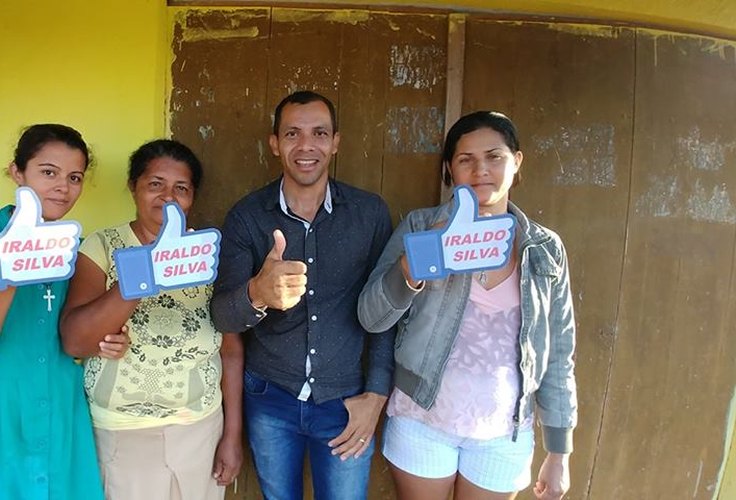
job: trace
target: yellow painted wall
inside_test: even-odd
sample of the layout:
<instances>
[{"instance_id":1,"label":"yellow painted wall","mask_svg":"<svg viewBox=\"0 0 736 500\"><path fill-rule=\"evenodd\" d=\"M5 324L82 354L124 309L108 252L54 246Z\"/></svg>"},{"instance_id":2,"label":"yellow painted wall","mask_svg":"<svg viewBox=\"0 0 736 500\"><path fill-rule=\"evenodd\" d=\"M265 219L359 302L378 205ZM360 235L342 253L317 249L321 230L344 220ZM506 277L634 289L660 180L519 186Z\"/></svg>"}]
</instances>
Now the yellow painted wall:
<instances>
[{"instance_id":1,"label":"yellow painted wall","mask_svg":"<svg viewBox=\"0 0 736 500\"><path fill-rule=\"evenodd\" d=\"M164 0L105 0L103 9L92 0L1 0L0 5L0 161L3 171L12 158L12 151L22 127L39 122L61 122L77 128L92 147L96 161L92 176L87 179L82 197L70 216L80 221L86 234L95 229L133 217L133 207L125 183L127 157L139 145L164 133L164 84L169 58L166 43L166 8ZM4 174L0 180L0 201L3 205L12 200L14 185Z\"/></svg>"}]
</instances>

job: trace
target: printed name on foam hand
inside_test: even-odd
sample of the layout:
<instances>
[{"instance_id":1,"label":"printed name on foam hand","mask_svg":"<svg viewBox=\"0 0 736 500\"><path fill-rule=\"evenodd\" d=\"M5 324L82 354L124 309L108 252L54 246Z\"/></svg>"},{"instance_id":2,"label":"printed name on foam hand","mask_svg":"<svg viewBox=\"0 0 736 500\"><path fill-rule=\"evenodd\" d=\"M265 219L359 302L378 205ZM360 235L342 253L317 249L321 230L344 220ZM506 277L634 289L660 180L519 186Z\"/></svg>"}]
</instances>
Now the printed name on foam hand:
<instances>
[{"instance_id":1,"label":"printed name on foam hand","mask_svg":"<svg viewBox=\"0 0 736 500\"><path fill-rule=\"evenodd\" d=\"M62 249L73 246L75 242L74 238L66 237L57 238L21 240L4 241L2 247L2 253L16 253L32 251L40 251L56 249Z\"/></svg>"},{"instance_id":2,"label":"printed name on foam hand","mask_svg":"<svg viewBox=\"0 0 736 500\"><path fill-rule=\"evenodd\" d=\"M61 250L73 247L75 243L74 238L66 237L59 238L39 239L5 241L2 245L2 253L9 254L16 253L35 252L53 250ZM38 270L65 266L65 261L62 255L47 255L45 256L23 257L13 260L11 268L13 272L21 271Z\"/></svg>"},{"instance_id":3,"label":"printed name on foam hand","mask_svg":"<svg viewBox=\"0 0 736 500\"><path fill-rule=\"evenodd\" d=\"M153 261L158 263L169 261L209 255L215 250L214 245L207 243L203 244L172 249L164 249L153 252ZM197 262L181 263L164 267L163 273L163 277L168 277L207 272L208 268L206 261L199 261Z\"/></svg>"},{"instance_id":4,"label":"printed name on foam hand","mask_svg":"<svg viewBox=\"0 0 736 500\"><path fill-rule=\"evenodd\" d=\"M449 235L445 237L444 242L445 247L449 247L461 245L485 243L491 243L497 241L504 241L508 236L508 231L501 229L496 231L486 231L473 233L469 233L464 235ZM476 249L454 251L453 258L454 262L477 260L493 257L497 257L501 254L498 246L489 246L491 247Z\"/></svg>"}]
</instances>

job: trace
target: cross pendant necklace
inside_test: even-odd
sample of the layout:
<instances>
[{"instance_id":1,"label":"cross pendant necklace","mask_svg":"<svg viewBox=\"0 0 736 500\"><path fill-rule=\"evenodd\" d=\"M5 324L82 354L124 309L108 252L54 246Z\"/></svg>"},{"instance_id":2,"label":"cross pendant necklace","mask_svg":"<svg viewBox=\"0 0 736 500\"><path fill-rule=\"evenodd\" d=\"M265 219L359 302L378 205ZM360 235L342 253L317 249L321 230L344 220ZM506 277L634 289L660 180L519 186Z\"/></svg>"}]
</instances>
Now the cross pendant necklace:
<instances>
[{"instance_id":1,"label":"cross pendant necklace","mask_svg":"<svg viewBox=\"0 0 736 500\"><path fill-rule=\"evenodd\" d=\"M55 295L51 293L51 286L50 284L46 284L46 293L43 297L47 302L47 311L50 312L52 311L52 300L56 298L56 296Z\"/></svg>"}]
</instances>

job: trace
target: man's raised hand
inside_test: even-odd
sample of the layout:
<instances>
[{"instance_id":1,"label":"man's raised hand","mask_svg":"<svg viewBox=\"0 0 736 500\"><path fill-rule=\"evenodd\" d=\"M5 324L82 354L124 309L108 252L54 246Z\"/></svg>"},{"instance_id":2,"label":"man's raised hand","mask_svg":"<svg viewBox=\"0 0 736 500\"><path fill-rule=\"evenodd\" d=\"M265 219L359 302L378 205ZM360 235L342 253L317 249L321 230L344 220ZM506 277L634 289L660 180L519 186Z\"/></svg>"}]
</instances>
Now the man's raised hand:
<instances>
[{"instance_id":1,"label":"man's raised hand","mask_svg":"<svg viewBox=\"0 0 736 500\"><path fill-rule=\"evenodd\" d=\"M286 241L282 231L277 229L273 231L274 245L267 255L259 273L250 280L248 287L248 292L252 305L258 308L266 307L274 309L287 310L297 305L306 291L307 277L307 265L301 261L283 260L283 254L286 248Z\"/></svg>"}]
</instances>

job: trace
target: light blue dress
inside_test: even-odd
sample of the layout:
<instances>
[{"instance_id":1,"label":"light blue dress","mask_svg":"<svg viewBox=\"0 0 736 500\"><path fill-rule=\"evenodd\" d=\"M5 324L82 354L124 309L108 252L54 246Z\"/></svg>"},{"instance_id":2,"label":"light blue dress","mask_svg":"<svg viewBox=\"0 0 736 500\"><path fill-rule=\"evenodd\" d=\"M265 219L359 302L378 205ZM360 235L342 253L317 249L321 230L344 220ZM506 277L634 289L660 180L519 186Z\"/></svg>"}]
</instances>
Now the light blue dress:
<instances>
[{"instance_id":1,"label":"light blue dress","mask_svg":"<svg viewBox=\"0 0 736 500\"><path fill-rule=\"evenodd\" d=\"M68 281L18 287L0 335L0 500L102 500L103 496L89 411L83 388L83 367L62 351L58 329L58 320L67 293ZM0 229L6 227L13 207L7 206L0 210ZM50 303L44 297L49 291L55 297Z\"/></svg>"}]
</instances>

